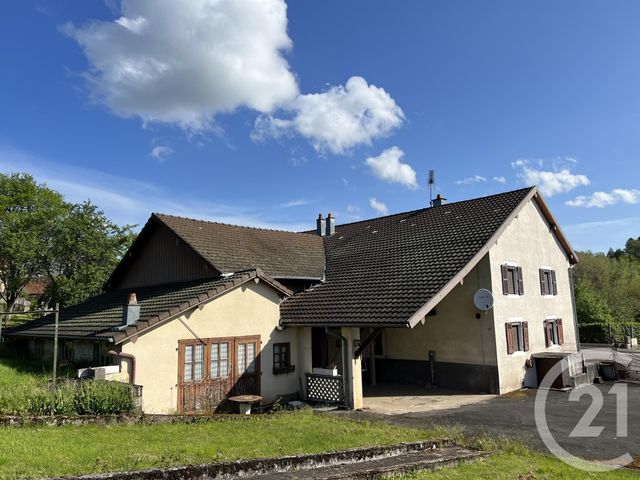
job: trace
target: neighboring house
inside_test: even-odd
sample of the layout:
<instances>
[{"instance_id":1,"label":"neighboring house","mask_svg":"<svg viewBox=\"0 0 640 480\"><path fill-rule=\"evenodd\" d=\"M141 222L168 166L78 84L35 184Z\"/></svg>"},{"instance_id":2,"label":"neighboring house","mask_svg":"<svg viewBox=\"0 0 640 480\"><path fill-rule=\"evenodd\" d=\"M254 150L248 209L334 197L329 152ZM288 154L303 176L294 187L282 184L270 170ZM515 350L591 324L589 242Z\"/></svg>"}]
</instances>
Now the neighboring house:
<instances>
[{"instance_id":1,"label":"neighboring house","mask_svg":"<svg viewBox=\"0 0 640 480\"><path fill-rule=\"evenodd\" d=\"M14 304L13 311L17 313L24 312L28 312L34 307L46 307L40 303L45 292L47 284L46 280L39 278L30 281L23 289ZM4 292L4 285L0 282L0 292ZM4 300L0 300L3 304L4 304Z\"/></svg>"},{"instance_id":2,"label":"neighboring house","mask_svg":"<svg viewBox=\"0 0 640 480\"><path fill-rule=\"evenodd\" d=\"M319 218L315 232L297 233L242 227L153 214L106 285L106 292L60 313L61 358L93 366L107 364L109 359L119 366L117 377L142 386L144 412L187 412L211 409L229 395L243 393L261 394L265 403L296 397L345 401L351 408L363 407L363 383L411 383L482 392L505 393L537 381L529 359L535 352L574 352L578 350L571 272L577 258L536 188L532 187L482 198L448 204L337 226L333 217ZM28 340L30 351L41 356L51 353L52 318L46 317L7 332L8 337ZM473 296L480 287L494 292L494 307L482 312L474 306Z\"/></svg>"}]
</instances>

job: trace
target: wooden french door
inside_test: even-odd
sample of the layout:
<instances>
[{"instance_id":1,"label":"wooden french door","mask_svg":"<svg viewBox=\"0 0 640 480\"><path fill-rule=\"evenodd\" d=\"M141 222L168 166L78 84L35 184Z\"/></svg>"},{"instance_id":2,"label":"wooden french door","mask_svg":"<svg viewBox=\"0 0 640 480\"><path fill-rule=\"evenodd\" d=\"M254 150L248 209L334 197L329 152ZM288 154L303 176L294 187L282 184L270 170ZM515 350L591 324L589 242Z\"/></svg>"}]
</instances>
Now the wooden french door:
<instances>
[{"instance_id":1,"label":"wooden french door","mask_svg":"<svg viewBox=\"0 0 640 480\"><path fill-rule=\"evenodd\" d=\"M260 395L260 336L248 336L246 337L234 337L179 340L178 371L178 413L213 412L224 399L230 396L245 394Z\"/></svg>"}]
</instances>

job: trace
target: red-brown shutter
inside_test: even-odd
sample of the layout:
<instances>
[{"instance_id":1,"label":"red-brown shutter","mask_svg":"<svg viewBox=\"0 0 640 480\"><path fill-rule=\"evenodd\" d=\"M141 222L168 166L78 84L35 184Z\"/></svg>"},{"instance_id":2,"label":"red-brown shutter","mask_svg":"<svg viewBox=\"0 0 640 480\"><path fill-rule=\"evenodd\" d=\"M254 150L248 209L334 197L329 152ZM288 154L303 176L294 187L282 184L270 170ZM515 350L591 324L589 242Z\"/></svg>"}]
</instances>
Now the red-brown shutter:
<instances>
[{"instance_id":1,"label":"red-brown shutter","mask_svg":"<svg viewBox=\"0 0 640 480\"><path fill-rule=\"evenodd\" d=\"M522 322L523 334L524 351L529 351L529 341L528 326L528 322Z\"/></svg>"},{"instance_id":2,"label":"red-brown shutter","mask_svg":"<svg viewBox=\"0 0 640 480\"><path fill-rule=\"evenodd\" d=\"M547 295L549 292L546 277L545 270L541 269L539 269L540 284L541 292L542 295Z\"/></svg>"},{"instance_id":3,"label":"red-brown shutter","mask_svg":"<svg viewBox=\"0 0 640 480\"><path fill-rule=\"evenodd\" d=\"M503 292L504 296L509 294L509 281L508 268L506 265L502 265L501 268L503 290Z\"/></svg>"},{"instance_id":4,"label":"red-brown shutter","mask_svg":"<svg viewBox=\"0 0 640 480\"><path fill-rule=\"evenodd\" d=\"M556 320L557 324L558 340L558 341L560 345L564 345L564 337L563 330L562 319L558 319Z\"/></svg>"},{"instance_id":5,"label":"red-brown shutter","mask_svg":"<svg viewBox=\"0 0 640 480\"><path fill-rule=\"evenodd\" d=\"M524 295L524 289L522 268L517 266L517 276L518 292L516 292L520 295Z\"/></svg>"},{"instance_id":6,"label":"red-brown shutter","mask_svg":"<svg viewBox=\"0 0 640 480\"><path fill-rule=\"evenodd\" d=\"M551 291L553 295L557 295L558 293L556 277L556 273L555 270L551 270L551 272L552 286Z\"/></svg>"},{"instance_id":7,"label":"red-brown shutter","mask_svg":"<svg viewBox=\"0 0 640 480\"><path fill-rule=\"evenodd\" d=\"M552 339L552 335L550 335L550 322L547 320L544 321L545 342L546 347L552 346L551 345Z\"/></svg>"},{"instance_id":8,"label":"red-brown shutter","mask_svg":"<svg viewBox=\"0 0 640 480\"><path fill-rule=\"evenodd\" d=\"M507 353L510 354L514 353L514 347L512 323L506 323L505 326L506 333L507 349Z\"/></svg>"}]
</instances>

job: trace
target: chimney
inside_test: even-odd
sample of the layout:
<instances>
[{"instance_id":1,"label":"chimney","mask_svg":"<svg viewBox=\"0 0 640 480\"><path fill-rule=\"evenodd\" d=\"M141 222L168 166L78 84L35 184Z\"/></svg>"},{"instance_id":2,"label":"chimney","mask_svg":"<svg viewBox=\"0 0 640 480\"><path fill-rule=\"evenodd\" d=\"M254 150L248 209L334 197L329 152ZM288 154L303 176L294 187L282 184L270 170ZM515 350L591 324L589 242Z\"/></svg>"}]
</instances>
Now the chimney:
<instances>
[{"instance_id":1,"label":"chimney","mask_svg":"<svg viewBox=\"0 0 640 480\"><path fill-rule=\"evenodd\" d=\"M326 232L326 228L325 225L326 223L322 215L322 213L319 213L317 221L317 234L320 236L324 236Z\"/></svg>"},{"instance_id":2,"label":"chimney","mask_svg":"<svg viewBox=\"0 0 640 480\"><path fill-rule=\"evenodd\" d=\"M439 193L433 201L433 205L434 207L443 205L447 203L447 199L441 196Z\"/></svg>"},{"instance_id":3,"label":"chimney","mask_svg":"<svg viewBox=\"0 0 640 480\"><path fill-rule=\"evenodd\" d=\"M137 302L137 297L135 293L131 292L128 296L128 300L127 304L123 307L123 316L124 320L123 325L128 326L135 324L139 320L140 316L140 306Z\"/></svg>"},{"instance_id":4,"label":"chimney","mask_svg":"<svg viewBox=\"0 0 640 480\"><path fill-rule=\"evenodd\" d=\"M335 218L332 213L329 213L327 218L326 225L326 236L330 236L334 234L335 232Z\"/></svg>"}]
</instances>

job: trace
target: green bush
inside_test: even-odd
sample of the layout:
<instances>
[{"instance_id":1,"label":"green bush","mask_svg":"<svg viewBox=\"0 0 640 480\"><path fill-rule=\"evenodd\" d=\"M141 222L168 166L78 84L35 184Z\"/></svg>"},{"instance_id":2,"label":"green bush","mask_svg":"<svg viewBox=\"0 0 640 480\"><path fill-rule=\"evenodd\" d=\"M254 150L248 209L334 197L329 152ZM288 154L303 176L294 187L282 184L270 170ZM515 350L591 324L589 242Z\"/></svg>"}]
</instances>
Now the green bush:
<instances>
[{"instance_id":1,"label":"green bush","mask_svg":"<svg viewBox=\"0 0 640 480\"><path fill-rule=\"evenodd\" d=\"M117 382L99 381L87 381L81 382L75 393L74 400L74 409L76 413L80 415L89 414L117 414L130 412L134 409L134 405L131 393L131 387L127 384Z\"/></svg>"},{"instance_id":2,"label":"green bush","mask_svg":"<svg viewBox=\"0 0 640 480\"><path fill-rule=\"evenodd\" d=\"M80 382L67 382L60 384L56 390L55 403L55 415L100 415L130 413L135 408L129 385L117 382L87 380ZM51 393L47 385L43 384L36 385L26 384L10 390L0 391L0 414L25 416L30 415L49 415L51 407Z\"/></svg>"}]
</instances>

